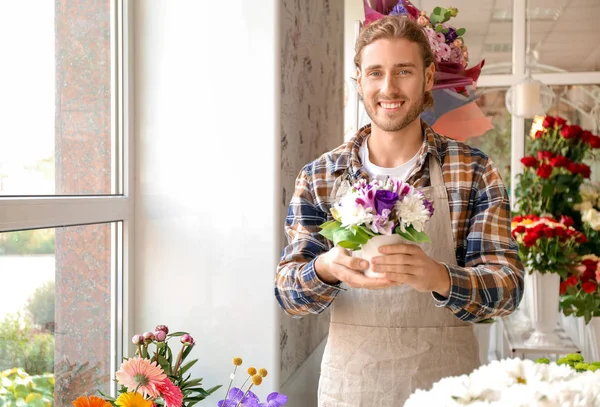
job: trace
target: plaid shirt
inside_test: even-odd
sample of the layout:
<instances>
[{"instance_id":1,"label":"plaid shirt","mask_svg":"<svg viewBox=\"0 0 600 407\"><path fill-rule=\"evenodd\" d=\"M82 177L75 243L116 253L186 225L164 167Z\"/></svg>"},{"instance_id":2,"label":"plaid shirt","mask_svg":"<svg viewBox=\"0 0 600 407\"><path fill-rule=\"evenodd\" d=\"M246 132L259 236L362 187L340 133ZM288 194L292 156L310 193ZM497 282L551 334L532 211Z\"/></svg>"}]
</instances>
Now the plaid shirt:
<instances>
[{"instance_id":1,"label":"plaid shirt","mask_svg":"<svg viewBox=\"0 0 600 407\"><path fill-rule=\"evenodd\" d=\"M418 188L430 185L428 157L437 157L442 164L442 173L448 194L458 266L446 265L452 285L448 299L432 292L437 306L449 308L460 320L475 322L487 318L511 313L520 303L523 293L523 267L518 255L518 247L511 235L509 198L501 177L489 158L482 152L467 145L439 135L422 122L425 136L417 164L406 181ZM322 282L316 274L314 266L315 258L332 247L332 243L319 234L319 225L331 219L332 192L344 173L349 173L353 181L360 178L370 178L363 169L358 154L359 148L370 132L370 125L360 130L353 139L334 150L323 155L303 168L296 181L294 194L291 200L285 226L288 244L283 251L277 270L274 295L285 312L294 316L320 313L328 307L343 288Z\"/></svg>"}]
</instances>

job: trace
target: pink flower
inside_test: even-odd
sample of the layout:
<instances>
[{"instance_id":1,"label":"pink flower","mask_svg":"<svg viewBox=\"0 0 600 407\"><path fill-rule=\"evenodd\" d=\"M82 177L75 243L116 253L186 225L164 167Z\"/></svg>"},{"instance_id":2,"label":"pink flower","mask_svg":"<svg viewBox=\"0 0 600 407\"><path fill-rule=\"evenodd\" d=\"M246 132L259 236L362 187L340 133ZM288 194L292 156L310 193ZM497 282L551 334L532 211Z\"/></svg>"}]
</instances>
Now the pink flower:
<instances>
[{"instance_id":1,"label":"pink flower","mask_svg":"<svg viewBox=\"0 0 600 407\"><path fill-rule=\"evenodd\" d=\"M419 16L417 20L417 24L418 24L423 27L427 26L429 23L429 18L426 16L423 15Z\"/></svg>"},{"instance_id":2,"label":"pink flower","mask_svg":"<svg viewBox=\"0 0 600 407\"><path fill-rule=\"evenodd\" d=\"M119 384L125 387L130 391L134 391L137 387L137 392L147 397L155 398L160 396L157 386L167 377L161 367L155 362L151 362L150 360L138 357L134 357L123 362L120 368L116 373L116 378Z\"/></svg>"},{"instance_id":3,"label":"pink flower","mask_svg":"<svg viewBox=\"0 0 600 407\"><path fill-rule=\"evenodd\" d=\"M443 61L447 61L450 58L451 54L451 49L449 45L445 43L441 43L443 44L440 44L438 54L439 52L440 57Z\"/></svg>"},{"instance_id":4,"label":"pink flower","mask_svg":"<svg viewBox=\"0 0 600 407\"><path fill-rule=\"evenodd\" d=\"M154 334L155 338L157 342L164 342L166 339L166 335L165 331L161 330L157 330Z\"/></svg>"},{"instance_id":5,"label":"pink flower","mask_svg":"<svg viewBox=\"0 0 600 407\"><path fill-rule=\"evenodd\" d=\"M391 235L393 231L394 223L393 221L389 220L389 216L391 212L389 209L384 209L380 215L375 215L370 229L375 233L378 233L384 235Z\"/></svg>"},{"instance_id":6,"label":"pink flower","mask_svg":"<svg viewBox=\"0 0 600 407\"><path fill-rule=\"evenodd\" d=\"M183 400L183 395L179 387L174 384L167 378L166 378L159 384L158 389L165 401L165 407L181 407Z\"/></svg>"}]
</instances>

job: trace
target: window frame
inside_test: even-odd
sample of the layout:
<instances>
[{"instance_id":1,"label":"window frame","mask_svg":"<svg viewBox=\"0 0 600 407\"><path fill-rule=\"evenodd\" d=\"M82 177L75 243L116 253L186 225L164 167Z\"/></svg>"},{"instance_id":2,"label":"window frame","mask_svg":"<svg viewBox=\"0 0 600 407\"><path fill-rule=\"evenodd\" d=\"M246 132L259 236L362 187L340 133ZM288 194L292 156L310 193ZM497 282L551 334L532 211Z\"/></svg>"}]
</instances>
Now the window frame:
<instances>
[{"instance_id":1,"label":"window frame","mask_svg":"<svg viewBox=\"0 0 600 407\"><path fill-rule=\"evenodd\" d=\"M111 123L112 147L111 168L112 172L111 189L114 195L0 196L0 233L32 229L52 228L114 222L111 231L111 353L110 368L112 373L117 370L128 347L129 339L132 335L134 317L133 310L134 240L134 177L135 173L133 111L134 86L133 75L134 17L132 0L111 0ZM111 387L112 396L116 395L116 384Z\"/></svg>"}]
</instances>

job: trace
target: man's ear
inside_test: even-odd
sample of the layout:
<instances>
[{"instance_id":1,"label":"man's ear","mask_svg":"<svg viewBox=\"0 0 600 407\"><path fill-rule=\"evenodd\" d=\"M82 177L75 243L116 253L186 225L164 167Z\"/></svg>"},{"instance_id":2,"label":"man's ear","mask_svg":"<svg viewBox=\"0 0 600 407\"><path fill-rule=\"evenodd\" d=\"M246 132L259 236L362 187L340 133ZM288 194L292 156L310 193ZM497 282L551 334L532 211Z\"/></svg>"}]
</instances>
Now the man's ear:
<instances>
[{"instance_id":1,"label":"man's ear","mask_svg":"<svg viewBox=\"0 0 600 407\"><path fill-rule=\"evenodd\" d=\"M363 93L362 88L362 76L361 72L359 68L357 68L356 71L356 77L357 91L362 98Z\"/></svg>"},{"instance_id":2,"label":"man's ear","mask_svg":"<svg viewBox=\"0 0 600 407\"><path fill-rule=\"evenodd\" d=\"M425 79L426 83L425 88L426 91L430 91L433 87L435 78L435 67L434 63L431 63L425 70Z\"/></svg>"}]
</instances>

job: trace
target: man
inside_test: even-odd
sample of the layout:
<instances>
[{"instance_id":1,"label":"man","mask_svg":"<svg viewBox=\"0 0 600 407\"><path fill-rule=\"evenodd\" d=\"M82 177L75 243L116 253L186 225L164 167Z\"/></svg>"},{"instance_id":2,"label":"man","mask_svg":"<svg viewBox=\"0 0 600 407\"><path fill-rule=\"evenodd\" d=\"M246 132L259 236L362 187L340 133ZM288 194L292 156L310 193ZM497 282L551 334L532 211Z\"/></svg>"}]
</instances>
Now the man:
<instances>
[{"instance_id":1,"label":"man","mask_svg":"<svg viewBox=\"0 0 600 407\"><path fill-rule=\"evenodd\" d=\"M277 272L275 295L284 310L294 316L320 313L332 304L330 331L323 360L319 389L319 406L399 406L418 388L428 388L442 377L469 373L479 365L477 345L472 325L475 321L512 312L521 301L523 290L523 268L517 254L517 246L511 236L509 199L499 173L485 154L466 145L436 134L420 120L421 111L433 102L431 91L434 80L434 58L427 39L419 26L406 18L388 16L365 27L357 40L355 61L358 89L372 124L360 130L352 140L306 165L299 174L286 222L289 244L284 250ZM370 278L362 275L369 263L328 242L319 233L319 225L330 219L330 208L345 181L352 183L361 178L384 178L388 176L401 178L423 191L434 204L435 212L425 229L432 243L387 245L380 248L381 255L372 259L373 271L383 273L383 278Z\"/></svg>"}]
</instances>

